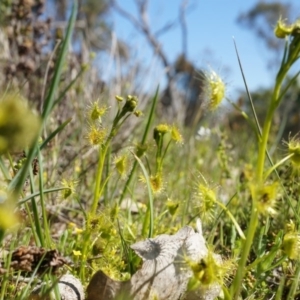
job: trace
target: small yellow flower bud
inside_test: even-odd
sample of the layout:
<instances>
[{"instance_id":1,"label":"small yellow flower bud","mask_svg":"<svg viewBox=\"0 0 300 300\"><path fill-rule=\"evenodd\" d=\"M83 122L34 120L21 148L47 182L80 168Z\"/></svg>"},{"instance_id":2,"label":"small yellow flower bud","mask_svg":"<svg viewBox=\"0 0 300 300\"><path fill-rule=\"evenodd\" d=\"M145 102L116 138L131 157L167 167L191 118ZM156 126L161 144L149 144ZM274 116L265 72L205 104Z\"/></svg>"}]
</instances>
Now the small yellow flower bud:
<instances>
[{"instance_id":1,"label":"small yellow flower bud","mask_svg":"<svg viewBox=\"0 0 300 300\"><path fill-rule=\"evenodd\" d=\"M280 18L278 21L274 30L274 33L276 37L282 39L291 34L293 30L293 25L289 25L291 26L286 25L282 19Z\"/></svg>"},{"instance_id":2,"label":"small yellow flower bud","mask_svg":"<svg viewBox=\"0 0 300 300\"><path fill-rule=\"evenodd\" d=\"M293 165L297 167L300 167L300 141L298 137L296 136L292 138L291 138L289 142L287 143L288 147L288 153L292 155L290 159Z\"/></svg>"},{"instance_id":3,"label":"small yellow flower bud","mask_svg":"<svg viewBox=\"0 0 300 300\"><path fill-rule=\"evenodd\" d=\"M137 117L141 117L143 115L142 111L138 110L137 109L134 113L135 116Z\"/></svg>"},{"instance_id":4,"label":"small yellow flower bud","mask_svg":"<svg viewBox=\"0 0 300 300\"><path fill-rule=\"evenodd\" d=\"M115 98L118 102L121 102L125 99L123 97L116 95Z\"/></svg>"},{"instance_id":5,"label":"small yellow flower bud","mask_svg":"<svg viewBox=\"0 0 300 300\"><path fill-rule=\"evenodd\" d=\"M160 139L168 132L170 131L170 126L166 124L161 124L157 126L154 129L153 133L153 137L157 144L158 144Z\"/></svg>"},{"instance_id":6,"label":"small yellow flower bud","mask_svg":"<svg viewBox=\"0 0 300 300\"><path fill-rule=\"evenodd\" d=\"M123 111L129 112L133 112L135 109L137 105L138 101L137 97L129 95L128 94L126 102L123 108L125 110Z\"/></svg>"},{"instance_id":7,"label":"small yellow flower bud","mask_svg":"<svg viewBox=\"0 0 300 300\"><path fill-rule=\"evenodd\" d=\"M114 159L114 163L117 170L121 177L124 178L126 175L129 168L128 167L128 156L126 155L120 155L122 156L118 156Z\"/></svg>"},{"instance_id":8,"label":"small yellow flower bud","mask_svg":"<svg viewBox=\"0 0 300 300\"><path fill-rule=\"evenodd\" d=\"M81 256L82 255L81 251L73 250L73 255L76 256Z\"/></svg>"},{"instance_id":9,"label":"small yellow flower bud","mask_svg":"<svg viewBox=\"0 0 300 300\"><path fill-rule=\"evenodd\" d=\"M136 107L137 107L138 101L137 97L129 95L128 95L125 103L119 115L119 119L120 118L124 117L127 113L131 113L134 112Z\"/></svg>"},{"instance_id":10,"label":"small yellow flower bud","mask_svg":"<svg viewBox=\"0 0 300 300\"><path fill-rule=\"evenodd\" d=\"M94 59L96 57L96 53L94 52L90 52L89 57L91 58L89 59Z\"/></svg>"},{"instance_id":11,"label":"small yellow flower bud","mask_svg":"<svg viewBox=\"0 0 300 300\"><path fill-rule=\"evenodd\" d=\"M168 199L168 200L166 204L167 207L169 212L172 215L170 216L174 216L178 209L179 205L179 203L171 200L172 199Z\"/></svg>"},{"instance_id":12,"label":"small yellow flower bud","mask_svg":"<svg viewBox=\"0 0 300 300\"><path fill-rule=\"evenodd\" d=\"M143 156L146 151L147 151L148 147L148 145L144 144L145 145L137 144L136 147L136 153L137 157L139 157Z\"/></svg>"},{"instance_id":13,"label":"small yellow flower bud","mask_svg":"<svg viewBox=\"0 0 300 300\"><path fill-rule=\"evenodd\" d=\"M75 234L77 234L77 235L82 233L83 231L84 230L76 227L75 228Z\"/></svg>"},{"instance_id":14,"label":"small yellow flower bud","mask_svg":"<svg viewBox=\"0 0 300 300\"><path fill-rule=\"evenodd\" d=\"M282 247L281 247L283 252L291 259L299 259L300 249L300 235L296 232L290 232L286 234L285 235L283 239Z\"/></svg>"}]
</instances>

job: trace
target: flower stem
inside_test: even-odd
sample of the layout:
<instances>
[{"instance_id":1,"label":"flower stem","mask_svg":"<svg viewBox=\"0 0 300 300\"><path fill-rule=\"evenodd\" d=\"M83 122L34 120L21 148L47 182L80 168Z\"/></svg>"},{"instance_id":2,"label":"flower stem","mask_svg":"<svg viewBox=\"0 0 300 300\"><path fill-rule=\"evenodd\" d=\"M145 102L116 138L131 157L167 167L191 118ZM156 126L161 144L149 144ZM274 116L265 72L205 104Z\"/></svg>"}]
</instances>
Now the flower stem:
<instances>
[{"instance_id":1,"label":"flower stem","mask_svg":"<svg viewBox=\"0 0 300 300\"><path fill-rule=\"evenodd\" d=\"M263 184L264 176L264 172L265 162L267 151L267 145L274 114L282 98L280 92L283 81L291 65L291 61L288 61L282 65L277 75L275 86L272 95L268 108L267 113L264 124L261 137L259 141L259 145L257 162L256 175L256 184ZM255 195L252 195L252 204L251 215L249 225L247 232L246 240L244 242L242 249L241 257L235 278L233 284L233 288L230 293L234 296L233 300L237 300L241 291L242 283L243 278L245 274L247 260L249 255L258 223L258 217L257 200Z\"/></svg>"},{"instance_id":2,"label":"flower stem","mask_svg":"<svg viewBox=\"0 0 300 300\"><path fill-rule=\"evenodd\" d=\"M243 246L242 252L237 271L233 284L233 290L231 294L234 295L234 300L235 300L239 299L239 295L241 290L242 282L246 268L245 268L249 254L252 244L253 239L255 234L258 222L258 212L256 207L253 203L252 208L250 222L248 227L246 239Z\"/></svg>"}]
</instances>

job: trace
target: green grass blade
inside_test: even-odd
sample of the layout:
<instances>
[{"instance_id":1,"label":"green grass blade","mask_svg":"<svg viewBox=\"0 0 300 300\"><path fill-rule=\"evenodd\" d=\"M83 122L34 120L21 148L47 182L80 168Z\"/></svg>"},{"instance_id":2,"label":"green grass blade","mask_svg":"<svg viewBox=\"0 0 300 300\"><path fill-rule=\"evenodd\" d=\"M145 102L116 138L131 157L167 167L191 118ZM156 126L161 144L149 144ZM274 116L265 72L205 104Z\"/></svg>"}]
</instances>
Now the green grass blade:
<instances>
[{"instance_id":1,"label":"green grass blade","mask_svg":"<svg viewBox=\"0 0 300 300\"><path fill-rule=\"evenodd\" d=\"M154 217L153 198L152 191L149 177L146 169L141 160L133 153L134 156L136 160L140 166L144 175L146 182L148 191L149 201L147 208L146 217L150 212L150 220L149 229L148 238L151 238L153 235L154 221Z\"/></svg>"},{"instance_id":2,"label":"green grass blade","mask_svg":"<svg viewBox=\"0 0 300 300\"><path fill-rule=\"evenodd\" d=\"M34 226L31 226L32 231L36 230L37 235L39 239L39 246L45 247L45 244L43 232L41 222L40 224L39 212L36 200L35 201L35 197L32 197L31 200L31 204L33 216ZM29 170L30 178L31 193L34 193L35 191L34 179L32 169Z\"/></svg>"},{"instance_id":3,"label":"green grass blade","mask_svg":"<svg viewBox=\"0 0 300 300\"><path fill-rule=\"evenodd\" d=\"M18 201L17 205L20 205L25 203L35 197L40 196L40 191L33 193L30 195ZM54 188L43 190L43 192L44 194L56 192L61 191L69 188L65 187L61 187L59 188Z\"/></svg>"},{"instance_id":4,"label":"green grass blade","mask_svg":"<svg viewBox=\"0 0 300 300\"><path fill-rule=\"evenodd\" d=\"M3 161L2 157L0 155L0 168L3 175L5 179L6 180L10 180L11 177L7 168L6 167L4 162Z\"/></svg>"},{"instance_id":5,"label":"green grass blade","mask_svg":"<svg viewBox=\"0 0 300 300\"><path fill-rule=\"evenodd\" d=\"M40 151L38 151L39 172L39 185L40 199L41 211L42 215L44 232L45 240L45 246L49 248L51 248L51 239L46 210L46 208L44 196L44 191L43 172L43 163L42 156Z\"/></svg>"},{"instance_id":6,"label":"green grass blade","mask_svg":"<svg viewBox=\"0 0 300 300\"><path fill-rule=\"evenodd\" d=\"M234 38L233 40L235 49L239 65L239 66L242 76L246 91L251 107L252 111L254 117L257 130L259 134L260 137L262 133L262 132L255 109L253 101L250 93L248 87L243 69L239 55L236 43Z\"/></svg>"},{"instance_id":7,"label":"green grass blade","mask_svg":"<svg viewBox=\"0 0 300 300\"><path fill-rule=\"evenodd\" d=\"M154 98L153 96L151 108L146 126L140 145L142 146L145 145L146 140L152 123L153 122L155 110L157 103L158 100L159 86L158 86L155 93ZM137 159L134 163L131 171L126 182L120 198L119 203L120 204L124 198L125 194L128 189L136 169L137 163Z\"/></svg>"},{"instance_id":8,"label":"green grass blade","mask_svg":"<svg viewBox=\"0 0 300 300\"><path fill-rule=\"evenodd\" d=\"M54 101L53 106L53 107L57 105L65 96L69 90L75 83L85 70L87 68L82 67L81 69L76 76L67 86L61 93L59 97Z\"/></svg>"},{"instance_id":9,"label":"green grass blade","mask_svg":"<svg viewBox=\"0 0 300 300\"><path fill-rule=\"evenodd\" d=\"M74 2L72 10L67 29L66 34L66 36L62 44L61 50L56 64L55 67L54 76L49 89L48 96L46 97L43 109L42 116L43 121L45 122L53 107L55 96L57 92L63 67L63 65L65 61L68 50L69 43L70 43L73 30L76 19L77 13L77 1L74 1Z\"/></svg>"},{"instance_id":10,"label":"green grass blade","mask_svg":"<svg viewBox=\"0 0 300 300\"><path fill-rule=\"evenodd\" d=\"M72 118L70 118L64 122L48 136L43 142L40 146L40 150L42 150L56 135L63 130L66 126L67 125L71 122Z\"/></svg>"}]
</instances>

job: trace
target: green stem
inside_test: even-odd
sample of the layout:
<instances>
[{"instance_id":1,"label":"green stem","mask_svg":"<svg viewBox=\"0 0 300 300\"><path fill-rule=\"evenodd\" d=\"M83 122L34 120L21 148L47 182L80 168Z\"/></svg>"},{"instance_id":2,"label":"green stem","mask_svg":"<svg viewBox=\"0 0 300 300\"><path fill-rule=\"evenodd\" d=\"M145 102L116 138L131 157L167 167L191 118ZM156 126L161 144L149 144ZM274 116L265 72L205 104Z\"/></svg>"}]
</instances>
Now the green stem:
<instances>
[{"instance_id":1,"label":"green stem","mask_svg":"<svg viewBox=\"0 0 300 300\"><path fill-rule=\"evenodd\" d=\"M96 183L94 192L94 196L92 205L91 210L91 216L95 216L97 209L99 199L101 195L100 194L102 177L105 159L106 154L107 150L107 142L106 144L99 148L99 157L97 170L96 175Z\"/></svg>"},{"instance_id":2,"label":"green stem","mask_svg":"<svg viewBox=\"0 0 300 300\"><path fill-rule=\"evenodd\" d=\"M279 104L281 97L280 92L282 83L290 67L289 63L282 65L277 75L276 82L271 99L268 109L262 132L261 138L259 142L258 158L257 163L256 175L257 179L257 184L261 184L263 180L263 176L264 170L265 160L267 152L267 145L268 141L274 113ZM234 281L233 286L233 291L234 299L237 300L239 296L245 271L245 268L250 251L252 245L258 222L257 198L252 197L252 206L251 215L247 236L242 249L242 253L241 258Z\"/></svg>"},{"instance_id":3,"label":"green stem","mask_svg":"<svg viewBox=\"0 0 300 300\"><path fill-rule=\"evenodd\" d=\"M159 86L158 86L155 94L152 100L152 104L148 119L144 133L141 141L140 146L144 146L147 138L150 127L154 118L154 115L157 102L158 98ZM126 182L122 192L119 201L119 205L122 202L132 180L136 168L138 163L137 160L135 160L129 176Z\"/></svg>"},{"instance_id":4,"label":"green stem","mask_svg":"<svg viewBox=\"0 0 300 300\"><path fill-rule=\"evenodd\" d=\"M38 152L39 172L39 184L40 198L41 208L43 223L45 239L45 246L46 246L50 248L51 246L51 238L48 221L44 196L44 192L43 173L43 165L42 156L40 151L38 148Z\"/></svg>"},{"instance_id":5,"label":"green stem","mask_svg":"<svg viewBox=\"0 0 300 300\"><path fill-rule=\"evenodd\" d=\"M287 299L295 299L297 289L299 284L300 274L300 264L298 261L296 269L292 283Z\"/></svg>"},{"instance_id":6,"label":"green stem","mask_svg":"<svg viewBox=\"0 0 300 300\"><path fill-rule=\"evenodd\" d=\"M232 295L234 295L234 300L235 300L239 299L239 295L241 290L242 282L246 268L245 268L250 251L257 226L258 222L258 211L257 211L255 203L253 203L252 208L250 221L247 233L246 239L243 246L241 258L238 266L237 273L234 280L233 285L233 291Z\"/></svg>"}]
</instances>

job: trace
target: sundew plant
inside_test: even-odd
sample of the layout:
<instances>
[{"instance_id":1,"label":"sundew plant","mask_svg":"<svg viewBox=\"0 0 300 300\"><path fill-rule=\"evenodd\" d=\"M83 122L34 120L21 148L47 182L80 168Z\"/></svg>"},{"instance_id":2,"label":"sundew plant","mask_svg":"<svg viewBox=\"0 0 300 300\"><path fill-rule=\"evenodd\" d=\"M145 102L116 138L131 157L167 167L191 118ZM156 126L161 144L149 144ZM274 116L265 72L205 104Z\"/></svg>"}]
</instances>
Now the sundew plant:
<instances>
[{"instance_id":1,"label":"sundew plant","mask_svg":"<svg viewBox=\"0 0 300 300\"><path fill-rule=\"evenodd\" d=\"M285 95L297 82L300 71L291 75L290 70L300 58L300 20L288 26L280 18L274 31L275 37L286 40L281 63L276 76L270 98L265 100L266 113L263 120L259 120L250 94L247 90L253 115L241 109L232 101L228 99L248 123L254 135L253 148L245 154L242 142L234 146L236 158L231 157L229 142L231 131L222 124L212 129L208 139L198 142L191 128L183 128L175 122L168 123L161 113L157 114L160 90L159 86L144 106L138 96L124 92L111 98L105 93L92 99L83 99L84 107L78 106L85 75L89 71L86 65L82 65L76 77L66 84L61 78L68 63L68 52L77 12L75 2L64 38L56 49L54 68L40 111L31 108L31 103L22 96L22 89L13 90L9 87L0 92L0 255L0 299L61 299L58 283L61 274L74 274L86 288L94 273L100 270L114 282L129 280L142 264L141 259L130 248L131 244L163 234L173 234L186 225L195 226L197 219L201 219L209 254L200 261L185 260L192 276L187 284L187 292L199 289L205 290L217 285L222 288L218 299L295 299L299 298L300 254L300 219L299 190L300 146L299 133L283 142L284 151L270 151L273 142L271 129L276 112L286 99ZM211 70L203 73L203 108L207 115L214 114L227 97L225 83L217 73ZM71 110L72 117L57 121L57 115L64 116L58 105L71 95L77 99L66 107ZM74 157L67 162L64 172L58 172L59 165L52 162L59 161L63 166L71 152ZM240 142L248 139L241 131L233 133ZM64 135L69 127L72 133ZM67 151L61 151L67 145ZM189 299L182 295L180 299Z\"/></svg>"}]
</instances>

